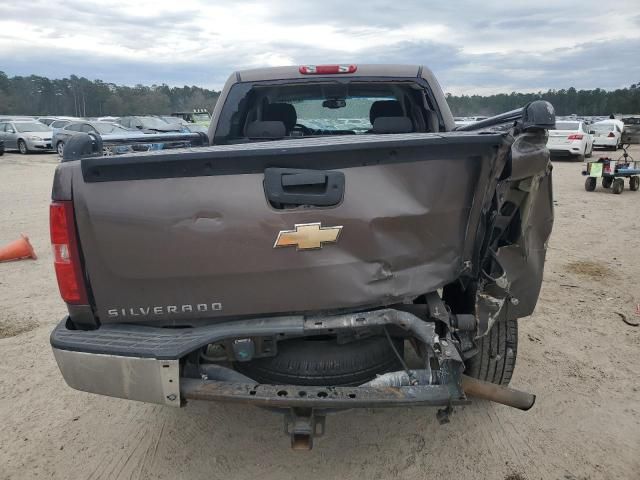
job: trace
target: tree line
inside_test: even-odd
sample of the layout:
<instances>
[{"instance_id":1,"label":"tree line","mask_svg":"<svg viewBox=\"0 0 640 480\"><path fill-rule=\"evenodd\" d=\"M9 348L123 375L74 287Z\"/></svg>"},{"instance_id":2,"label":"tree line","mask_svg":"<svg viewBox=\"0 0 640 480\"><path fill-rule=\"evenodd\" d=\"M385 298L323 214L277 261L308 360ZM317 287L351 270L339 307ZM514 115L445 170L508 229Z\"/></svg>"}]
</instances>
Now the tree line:
<instances>
[{"instance_id":1,"label":"tree line","mask_svg":"<svg viewBox=\"0 0 640 480\"><path fill-rule=\"evenodd\" d=\"M554 107L557 115L568 115L575 114L581 116L640 113L640 82L627 88L610 91L597 88L592 90L577 90L572 87L567 89L549 90L545 92L498 94L488 96L468 95L455 96L448 94L447 99L454 116L484 115L489 116L494 115L518 108L534 100L542 99L550 102Z\"/></svg>"},{"instance_id":2,"label":"tree line","mask_svg":"<svg viewBox=\"0 0 640 480\"><path fill-rule=\"evenodd\" d=\"M206 108L211 112L220 92L195 86L171 87L165 84L148 86L140 85L130 87L72 75L68 78L54 79L35 75L10 77L0 70L0 114L17 115L55 115L91 117L113 115L149 114L160 115L183 110L190 111L196 108ZM553 104L558 115L608 115L612 113L640 113L640 82L627 88L610 91L597 88L592 90L578 90L572 88L533 93L511 93L486 96L474 95L446 95L454 116L492 115L518 108L533 100L540 99L548 100Z\"/></svg>"},{"instance_id":3,"label":"tree line","mask_svg":"<svg viewBox=\"0 0 640 480\"><path fill-rule=\"evenodd\" d=\"M132 87L107 83L100 80L91 81L86 78L72 75L68 78L54 79L33 75L25 77L21 76L8 77L4 72L0 71L0 114L11 115L52 115L90 117L144 114L162 115L177 111L191 111L195 108L205 108L211 111L219 95L219 92L195 86L173 87L164 84L151 86L137 85Z\"/></svg>"}]
</instances>

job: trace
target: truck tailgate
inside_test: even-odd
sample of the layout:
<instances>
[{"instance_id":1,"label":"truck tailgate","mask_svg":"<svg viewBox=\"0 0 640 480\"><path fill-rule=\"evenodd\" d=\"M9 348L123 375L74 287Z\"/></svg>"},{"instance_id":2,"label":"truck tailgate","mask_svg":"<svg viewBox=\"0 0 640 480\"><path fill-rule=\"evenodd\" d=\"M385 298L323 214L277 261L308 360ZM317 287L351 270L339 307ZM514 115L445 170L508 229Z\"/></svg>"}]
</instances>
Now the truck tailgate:
<instances>
[{"instance_id":1,"label":"truck tailgate","mask_svg":"<svg viewBox=\"0 0 640 480\"><path fill-rule=\"evenodd\" d=\"M501 134L427 134L371 135L292 140L85 159L73 164L73 196L79 239L96 313L101 322L156 322L179 325L213 318L346 309L392 304L441 287L458 277L468 256L468 239L473 236L491 169L505 140ZM345 186L341 202L331 207L274 208L265 195L265 169L274 167L343 172ZM273 248L280 232L294 232L293 242L305 240L296 233L296 225L319 224L311 229L343 227L334 241L318 245L323 248L301 249L295 245Z\"/></svg>"}]
</instances>

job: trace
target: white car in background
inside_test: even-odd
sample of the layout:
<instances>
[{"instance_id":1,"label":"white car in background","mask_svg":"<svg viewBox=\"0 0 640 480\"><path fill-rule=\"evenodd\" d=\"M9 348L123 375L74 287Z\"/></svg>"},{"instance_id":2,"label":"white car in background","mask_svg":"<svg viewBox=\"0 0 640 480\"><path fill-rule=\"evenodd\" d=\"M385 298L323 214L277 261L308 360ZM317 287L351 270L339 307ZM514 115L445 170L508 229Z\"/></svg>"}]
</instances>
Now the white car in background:
<instances>
[{"instance_id":1,"label":"white car in background","mask_svg":"<svg viewBox=\"0 0 640 480\"><path fill-rule=\"evenodd\" d=\"M585 157L589 157L592 155L594 138L590 133L591 129L585 122L578 120L573 121L556 121L556 130L549 130L549 136L547 146L552 156L570 156L582 162Z\"/></svg>"},{"instance_id":2,"label":"white car in background","mask_svg":"<svg viewBox=\"0 0 640 480\"><path fill-rule=\"evenodd\" d=\"M613 119L593 123L590 127L594 134L594 147L603 147L617 150L621 145L622 133L624 129L624 125L621 121Z\"/></svg>"}]
</instances>

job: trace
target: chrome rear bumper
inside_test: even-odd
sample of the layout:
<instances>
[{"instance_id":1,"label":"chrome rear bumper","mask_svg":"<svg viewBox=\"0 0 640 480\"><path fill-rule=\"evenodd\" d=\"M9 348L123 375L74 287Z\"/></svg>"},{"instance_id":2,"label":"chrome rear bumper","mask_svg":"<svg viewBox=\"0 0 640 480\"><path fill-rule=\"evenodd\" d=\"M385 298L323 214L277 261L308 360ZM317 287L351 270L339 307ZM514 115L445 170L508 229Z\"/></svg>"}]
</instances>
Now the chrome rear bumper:
<instances>
[{"instance_id":1,"label":"chrome rear bumper","mask_svg":"<svg viewBox=\"0 0 640 480\"><path fill-rule=\"evenodd\" d=\"M467 394L525 410L530 409L536 399L534 395L463 376L464 364L449 334L441 340L436 333L433 322L424 321L407 312L386 309L377 311L321 318L285 317L249 320L189 329L167 329L129 325L104 326L92 331L69 330L65 320L52 332L51 341L55 358L67 384L74 389L114 397L179 407L189 400L222 401L243 403L285 412L285 428L294 449L311 449L314 437L324 434L324 416L330 412L356 408L418 406L445 407L437 411L437 418L442 423L448 422L453 406L468 403ZM386 325L393 325L409 331L437 355L439 368L386 373L360 386L342 387L280 385L260 384L234 370L215 363L198 366L195 372L181 376L181 358L208 343L226 338L276 335L280 337L319 334L343 329L352 330ZM186 373L190 369L183 364L182 368Z\"/></svg>"},{"instance_id":2,"label":"chrome rear bumper","mask_svg":"<svg viewBox=\"0 0 640 480\"><path fill-rule=\"evenodd\" d=\"M181 403L180 399L179 360L159 360L152 358L131 357L89 353L53 348L53 352L59 368L67 384L77 390L120 398L179 407Z\"/></svg>"},{"instance_id":3,"label":"chrome rear bumper","mask_svg":"<svg viewBox=\"0 0 640 480\"><path fill-rule=\"evenodd\" d=\"M159 328L128 324L104 325L95 330L76 330L65 320L54 329L50 339L57 363L67 384L77 390L121 398L179 407L183 399L225 400L283 407L304 405L335 408L337 402L352 407L388 406L410 404L448 405L453 402L466 400L460 386L462 363L458 352L452 341L441 343L433 322L426 322L410 313L393 309L385 309L368 312L324 317L291 316L237 321L184 329ZM180 359L206 345L229 338L274 337L281 339L311 335L319 335L342 330L350 332L391 325L408 331L425 344L437 348L443 365L450 372L444 385L428 385L412 387L405 392L371 388L360 395L322 389L313 390L313 395L305 396L300 388L293 386L284 386L296 394L282 395L265 384L254 390L250 387L244 396L245 387L225 389L224 382L208 381L202 384L194 384L200 380L180 377Z\"/></svg>"}]
</instances>

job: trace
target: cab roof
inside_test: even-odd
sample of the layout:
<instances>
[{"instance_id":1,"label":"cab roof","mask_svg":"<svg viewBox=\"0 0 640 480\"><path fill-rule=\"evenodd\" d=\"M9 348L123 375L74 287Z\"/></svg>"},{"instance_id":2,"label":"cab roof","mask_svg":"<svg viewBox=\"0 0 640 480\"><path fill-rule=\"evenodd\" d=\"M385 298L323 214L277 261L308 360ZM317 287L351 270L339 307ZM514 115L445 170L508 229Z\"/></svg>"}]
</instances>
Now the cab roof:
<instances>
[{"instance_id":1,"label":"cab roof","mask_svg":"<svg viewBox=\"0 0 640 480\"><path fill-rule=\"evenodd\" d=\"M357 70L353 73L343 73L315 75L317 77L345 77L356 76L360 77L364 76L373 77L399 77L414 78L418 77L421 67L417 65L361 64L356 64ZM237 82L265 81L298 78L312 78L314 75L300 73L300 65L294 66L268 67L239 71L235 74Z\"/></svg>"}]
</instances>

